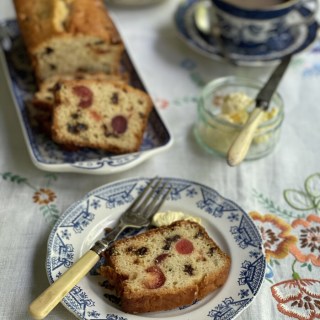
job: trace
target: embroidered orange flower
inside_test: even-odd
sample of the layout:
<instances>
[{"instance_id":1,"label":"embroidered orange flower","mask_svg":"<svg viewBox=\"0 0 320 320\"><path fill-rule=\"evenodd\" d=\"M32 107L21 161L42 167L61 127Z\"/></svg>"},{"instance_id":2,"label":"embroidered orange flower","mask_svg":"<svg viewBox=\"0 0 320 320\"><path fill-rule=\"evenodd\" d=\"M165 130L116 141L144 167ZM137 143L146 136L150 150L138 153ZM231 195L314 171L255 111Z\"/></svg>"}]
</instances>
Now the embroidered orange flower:
<instances>
[{"instance_id":1,"label":"embroidered orange flower","mask_svg":"<svg viewBox=\"0 0 320 320\"><path fill-rule=\"evenodd\" d=\"M282 219L274 215L270 214L262 215L257 212L250 212L250 215L260 229L266 254L266 259L268 263L271 258L275 258L279 259L284 258L289 254L289 247L297 242L297 238L291 234L291 226Z\"/></svg>"},{"instance_id":2,"label":"embroidered orange flower","mask_svg":"<svg viewBox=\"0 0 320 320\"><path fill-rule=\"evenodd\" d=\"M56 199L56 194L51 190L42 188L40 189L34 193L33 197L33 201L36 203L41 204L48 204Z\"/></svg>"},{"instance_id":3,"label":"embroidered orange flower","mask_svg":"<svg viewBox=\"0 0 320 320\"><path fill-rule=\"evenodd\" d=\"M298 261L302 262L306 262L311 261L312 264L316 266L320 266L320 217L312 214L305 219L297 219L292 222L293 233L297 236L298 240L298 244L291 244L289 250L295 257Z\"/></svg>"},{"instance_id":4,"label":"embroidered orange flower","mask_svg":"<svg viewBox=\"0 0 320 320\"><path fill-rule=\"evenodd\" d=\"M288 316L301 320L311 320L320 318L320 281L313 279L297 279L295 280L289 280L283 281L272 286L271 289L272 295L278 303L277 307L280 312Z\"/></svg>"}]
</instances>

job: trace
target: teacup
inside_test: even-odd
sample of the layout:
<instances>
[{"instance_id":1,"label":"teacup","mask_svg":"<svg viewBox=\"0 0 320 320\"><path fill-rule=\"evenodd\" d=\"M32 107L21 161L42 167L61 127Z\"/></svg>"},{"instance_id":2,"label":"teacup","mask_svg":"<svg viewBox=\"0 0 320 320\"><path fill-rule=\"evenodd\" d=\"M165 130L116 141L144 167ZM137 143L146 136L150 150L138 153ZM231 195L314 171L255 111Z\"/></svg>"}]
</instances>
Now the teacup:
<instances>
[{"instance_id":1,"label":"teacup","mask_svg":"<svg viewBox=\"0 0 320 320\"><path fill-rule=\"evenodd\" d=\"M294 41L295 37L296 27L302 24L307 24L313 21L318 7L318 0L211 0L215 10L217 19L217 23L221 36L233 45L243 49L251 48L253 49L261 45L273 47L277 49L282 46L284 48L288 46ZM311 2L311 8L306 4Z\"/></svg>"}]
</instances>

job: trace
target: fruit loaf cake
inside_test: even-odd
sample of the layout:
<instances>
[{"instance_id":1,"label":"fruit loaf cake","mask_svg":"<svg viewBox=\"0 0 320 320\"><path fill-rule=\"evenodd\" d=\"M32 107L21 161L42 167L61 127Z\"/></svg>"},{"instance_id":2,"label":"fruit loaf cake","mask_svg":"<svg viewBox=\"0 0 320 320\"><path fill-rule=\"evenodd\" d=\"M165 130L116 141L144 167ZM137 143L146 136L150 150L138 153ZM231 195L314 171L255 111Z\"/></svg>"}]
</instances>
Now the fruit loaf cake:
<instances>
[{"instance_id":1,"label":"fruit loaf cake","mask_svg":"<svg viewBox=\"0 0 320 320\"><path fill-rule=\"evenodd\" d=\"M91 72L118 73L124 46L118 33L104 5L103 0L14 0L17 18L23 38L33 66L38 83L53 75L59 74L81 72Z\"/></svg>"},{"instance_id":2,"label":"fruit loaf cake","mask_svg":"<svg viewBox=\"0 0 320 320\"><path fill-rule=\"evenodd\" d=\"M133 237L117 241L105 254L106 263L100 269L101 275L107 278L111 286L114 286L116 293L120 296L122 310L129 313L141 313L155 311L167 310L186 305L203 298L211 292L224 284L228 276L231 260L208 235L205 229L196 222L181 220L170 225L150 230Z\"/></svg>"},{"instance_id":3,"label":"fruit loaf cake","mask_svg":"<svg viewBox=\"0 0 320 320\"><path fill-rule=\"evenodd\" d=\"M103 80L82 79L84 80L61 81L55 93L55 103L53 111L52 136L54 141L61 144L73 145L81 147L99 148L117 154L133 152L138 151L142 142L143 136L147 123L149 115L153 107L153 103L148 94L127 84Z\"/></svg>"},{"instance_id":4,"label":"fruit loaf cake","mask_svg":"<svg viewBox=\"0 0 320 320\"><path fill-rule=\"evenodd\" d=\"M81 73L55 75L48 78L43 81L39 86L39 88L34 95L32 101L33 105L38 109L43 109L52 110L54 102L54 94L55 90L58 86L58 83L65 80L95 79L98 80L109 80L123 82L127 83L130 77L126 74L113 74L111 75L103 73L83 73L79 72Z\"/></svg>"}]
</instances>

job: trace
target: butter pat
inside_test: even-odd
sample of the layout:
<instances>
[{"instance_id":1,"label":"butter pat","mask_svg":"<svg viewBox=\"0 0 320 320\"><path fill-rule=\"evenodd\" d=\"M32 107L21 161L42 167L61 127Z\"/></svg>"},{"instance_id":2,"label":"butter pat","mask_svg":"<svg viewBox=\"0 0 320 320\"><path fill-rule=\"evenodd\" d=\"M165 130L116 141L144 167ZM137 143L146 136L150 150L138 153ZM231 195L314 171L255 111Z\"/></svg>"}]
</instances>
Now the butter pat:
<instances>
[{"instance_id":1,"label":"butter pat","mask_svg":"<svg viewBox=\"0 0 320 320\"><path fill-rule=\"evenodd\" d=\"M156 226L157 227L169 225L174 222L180 220L187 220L196 222L200 224L201 224L201 218L188 215L182 212L174 211L168 211L164 212L159 212L154 215L152 219L152 225Z\"/></svg>"},{"instance_id":2,"label":"butter pat","mask_svg":"<svg viewBox=\"0 0 320 320\"><path fill-rule=\"evenodd\" d=\"M196 124L194 128L194 133L198 143L208 151L213 154L219 154L225 158L233 142L239 134L245 124L248 120L253 110L255 110L255 99L260 89L259 82L244 78L231 76L214 80L206 85L202 91L198 103L198 115ZM270 153L274 148L279 139L281 124L284 118L283 105L283 100L279 94L275 92L270 102L270 108L262 113L261 121L257 129L255 130L253 139L246 157L247 161L260 158Z\"/></svg>"},{"instance_id":3,"label":"butter pat","mask_svg":"<svg viewBox=\"0 0 320 320\"><path fill-rule=\"evenodd\" d=\"M223 119L231 123L242 125L246 123L248 119L251 112L253 106L254 100L242 92L234 92L224 96L221 107L221 112L219 118ZM262 119L262 123L270 120L276 117L278 113L278 109L274 108L269 111L264 111Z\"/></svg>"},{"instance_id":4,"label":"butter pat","mask_svg":"<svg viewBox=\"0 0 320 320\"><path fill-rule=\"evenodd\" d=\"M222 114L232 114L237 113L243 111L247 111L250 105L252 105L254 101L249 97L245 94L241 92L234 92L224 96L223 103L221 109Z\"/></svg>"}]
</instances>

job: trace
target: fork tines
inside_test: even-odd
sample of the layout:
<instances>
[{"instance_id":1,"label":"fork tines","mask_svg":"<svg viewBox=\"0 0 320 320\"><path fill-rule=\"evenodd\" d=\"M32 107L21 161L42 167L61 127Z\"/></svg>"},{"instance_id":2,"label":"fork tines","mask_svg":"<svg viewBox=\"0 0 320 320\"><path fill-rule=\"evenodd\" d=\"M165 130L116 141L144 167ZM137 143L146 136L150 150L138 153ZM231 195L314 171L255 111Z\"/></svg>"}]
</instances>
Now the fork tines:
<instances>
[{"instance_id":1,"label":"fork tines","mask_svg":"<svg viewBox=\"0 0 320 320\"><path fill-rule=\"evenodd\" d=\"M154 177L149 183L141 193L131 205L130 210L137 213L137 214L146 215L149 217L153 214L157 212L157 211L161 206L171 191L171 187L168 188L169 184L170 183L166 182L161 185L163 178Z\"/></svg>"}]
</instances>

